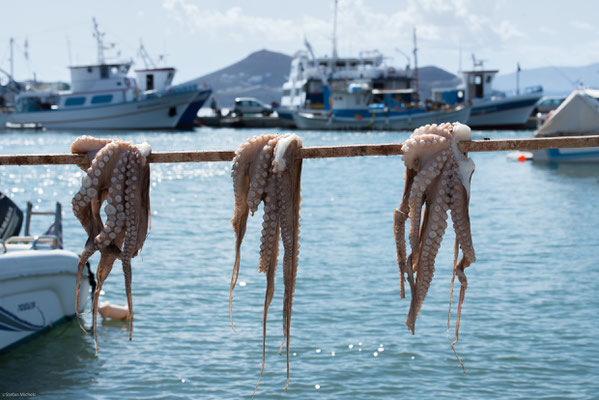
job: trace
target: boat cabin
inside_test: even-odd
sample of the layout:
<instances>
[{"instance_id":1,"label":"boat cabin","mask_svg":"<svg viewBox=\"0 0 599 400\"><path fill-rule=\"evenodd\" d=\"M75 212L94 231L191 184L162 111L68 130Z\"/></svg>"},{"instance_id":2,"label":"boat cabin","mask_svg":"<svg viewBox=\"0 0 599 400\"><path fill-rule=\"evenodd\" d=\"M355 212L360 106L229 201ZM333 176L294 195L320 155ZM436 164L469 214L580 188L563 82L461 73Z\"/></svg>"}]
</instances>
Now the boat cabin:
<instances>
[{"instance_id":1,"label":"boat cabin","mask_svg":"<svg viewBox=\"0 0 599 400\"><path fill-rule=\"evenodd\" d=\"M176 71L175 68L170 67L166 68L158 68L135 70L137 83L139 88L142 92L151 91L161 91L167 89L172 83Z\"/></svg>"},{"instance_id":2,"label":"boat cabin","mask_svg":"<svg viewBox=\"0 0 599 400\"><path fill-rule=\"evenodd\" d=\"M128 63L103 64L80 66L69 66L71 75L71 89L73 93L80 92L88 92L118 90L125 90L134 86L135 82L126 76L132 63Z\"/></svg>"},{"instance_id":3,"label":"boat cabin","mask_svg":"<svg viewBox=\"0 0 599 400\"><path fill-rule=\"evenodd\" d=\"M466 88L466 97L470 100L491 98L493 93L493 88L492 83L496 74L498 73L498 70L474 70L472 71L463 71L463 75Z\"/></svg>"}]
</instances>

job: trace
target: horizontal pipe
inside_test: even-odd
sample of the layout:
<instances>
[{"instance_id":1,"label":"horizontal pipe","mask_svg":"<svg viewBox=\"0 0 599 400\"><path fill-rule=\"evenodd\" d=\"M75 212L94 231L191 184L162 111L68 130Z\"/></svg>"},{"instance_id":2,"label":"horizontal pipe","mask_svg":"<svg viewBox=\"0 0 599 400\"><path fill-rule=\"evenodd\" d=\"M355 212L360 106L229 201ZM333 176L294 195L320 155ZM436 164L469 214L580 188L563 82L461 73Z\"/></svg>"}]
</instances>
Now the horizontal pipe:
<instances>
[{"instance_id":1,"label":"horizontal pipe","mask_svg":"<svg viewBox=\"0 0 599 400\"><path fill-rule=\"evenodd\" d=\"M545 138L481 140L459 142L458 147L465 152L512 151L518 150L523 151L560 148L599 147L599 135L594 136L561 137ZM306 159L318 158L352 157L402 155L402 143L392 143L388 144L376 144L306 147L299 150L298 157ZM233 150L222 150L220 151L181 151L153 152L149 157L149 163L217 162L232 160L235 154ZM59 165L63 164L88 165L89 162L86 155L80 154L30 154L28 155L0 155L0 165L41 165L54 164Z\"/></svg>"}]
</instances>

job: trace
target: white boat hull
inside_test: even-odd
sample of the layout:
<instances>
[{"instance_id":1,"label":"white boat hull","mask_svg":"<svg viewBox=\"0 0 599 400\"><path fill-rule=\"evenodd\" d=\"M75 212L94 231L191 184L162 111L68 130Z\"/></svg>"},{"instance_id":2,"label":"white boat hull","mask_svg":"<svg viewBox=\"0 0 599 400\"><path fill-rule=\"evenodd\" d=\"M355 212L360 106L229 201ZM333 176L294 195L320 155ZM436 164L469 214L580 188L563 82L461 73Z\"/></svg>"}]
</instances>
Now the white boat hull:
<instances>
[{"instance_id":1,"label":"white boat hull","mask_svg":"<svg viewBox=\"0 0 599 400\"><path fill-rule=\"evenodd\" d=\"M27 250L11 251L0 255L0 352L6 351L20 343L36 335L44 332L63 321L75 316L75 292L78 256L70 251L56 249L54 250ZM84 308L89 297L89 284L86 272L81 281L81 287L79 303L81 312Z\"/></svg>"},{"instance_id":2,"label":"white boat hull","mask_svg":"<svg viewBox=\"0 0 599 400\"><path fill-rule=\"evenodd\" d=\"M64 109L30 112L17 112L9 115L7 123L14 125L36 124L48 129L174 129L188 106L197 95L198 91L187 91L141 100L101 106L85 107L63 110Z\"/></svg>"},{"instance_id":3,"label":"white boat hull","mask_svg":"<svg viewBox=\"0 0 599 400\"><path fill-rule=\"evenodd\" d=\"M526 124L536 104L543 94L523 95L515 97L509 97L504 99L488 100L473 104L471 113L467 123L471 128L479 129L488 128L498 128L496 129L507 128L521 127Z\"/></svg>"},{"instance_id":4,"label":"white boat hull","mask_svg":"<svg viewBox=\"0 0 599 400\"><path fill-rule=\"evenodd\" d=\"M412 130L427 124L438 124L446 122L458 122L465 123L468 118L470 111L470 107L465 107L461 109L448 111L435 111L406 115L386 117L381 115L370 118L343 118L333 116L329 117L313 114L299 112L294 114L294 122L299 129L325 130L359 130L363 129L386 130Z\"/></svg>"}]
</instances>

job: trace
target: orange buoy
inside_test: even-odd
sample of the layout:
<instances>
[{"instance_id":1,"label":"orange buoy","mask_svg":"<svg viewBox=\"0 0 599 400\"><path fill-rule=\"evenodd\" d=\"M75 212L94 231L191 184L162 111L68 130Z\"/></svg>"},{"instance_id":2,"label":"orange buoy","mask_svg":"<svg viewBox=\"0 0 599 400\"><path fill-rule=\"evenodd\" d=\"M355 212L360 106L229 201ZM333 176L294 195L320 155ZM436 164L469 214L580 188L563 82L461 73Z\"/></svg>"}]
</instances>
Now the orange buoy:
<instances>
[{"instance_id":1,"label":"orange buoy","mask_svg":"<svg viewBox=\"0 0 599 400\"><path fill-rule=\"evenodd\" d=\"M100 305L98 310L101 315L103 319L108 319L108 318L120 320L128 320L129 313L128 312L128 308L124 306L113 305L108 302L105 302Z\"/></svg>"}]
</instances>

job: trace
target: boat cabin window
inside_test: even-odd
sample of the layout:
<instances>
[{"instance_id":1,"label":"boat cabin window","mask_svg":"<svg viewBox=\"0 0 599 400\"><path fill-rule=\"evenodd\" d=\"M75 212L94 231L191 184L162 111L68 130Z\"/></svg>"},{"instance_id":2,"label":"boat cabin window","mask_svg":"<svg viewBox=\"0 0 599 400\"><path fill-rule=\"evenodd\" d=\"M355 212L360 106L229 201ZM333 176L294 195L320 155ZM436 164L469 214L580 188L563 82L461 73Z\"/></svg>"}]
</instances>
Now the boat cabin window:
<instances>
[{"instance_id":1,"label":"boat cabin window","mask_svg":"<svg viewBox=\"0 0 599 400\"><path fill-rule=\"evenodd\" d=\"M283 96L290 96L291 91L288 89L284 89L283 92Z\"/></svg>"},{"instance_id":2,"label":"boat cabin window","mask_svg":"<svg viewBox=\"0 0 599 400\"><path fill-rule=\"evenodd\" d=\"M483 88L483 76L481 75L474 75L470 76L470 83L472 84L473 88L468 91L473 90L473 93L474 92L472 97L477 98L482 98L484 93Z\"/></svg>"},{"instance_id":3,"label":"boat cabin window","mask_svg":"<svg viewBox=\"0 0 599 400\"><path fill-rule=\"evenodd\" d=\"M92 97L91 102L91 104L98 104L105 103L109 103L112 101L113 97L112 93L108 95L100 95Z\"/></svg>"},{"instance_id":4,"label":"boat cabin window","mask_svg":"<svg viewBox=\"0 0 599 400\"><path fill-rule=\"evenodd\" d=\"M55 98L51 97L42 98L38 97L26 97L18 99L16 107L18 112L33 112L49 110L55 108Z\"/></svg>"},{"instance_id":5,"label":"boat cabin window","mask_svg":"<svg viewBox=\"0 0 599 400\"><path fill-rule=\"evenodd\" d=\"M107 79L109 76L109 66L107 65L101 65L100 68L100 75L101 79Z\"/></svg>"},{"instance_id":6,"label":"boat cabin window","mask_svg":"<svg viewBox=\"0 0 599 400\"><path fill-rule=\"evenodd\" d=\"M345 62L341 61L337 61L339 62L336 62L336 66L339 67L344 67L346 66Z\"/></svg>"},{"instance_id":7,"label":"boat cabin window","mask_svg":"<svg viewBox=\"0 0 599 400\"><path fill-rule=\"evenodd\" d=\"M87 67L87 71L88 73L92 73L93 70L92 67Z\"/></svg>"},{"instance_id":8,"label":"boat cabin window","mask_svg":"<svg viewBox=\"0 0 599 400\"><path fill-rule=\"evenodd\" d=\"M64 105L67 106L79 106L84 104L85 102L85 97L70 97L66 99Z\"/></svg>"},{"instance_id":9,"label":"boat cabin window","mask_svg":"<svg viewBox=\"0 0 599 400\"><path fill-rule=\"evenodd\" d=\"M146 77L146 90L154 90L154 75L152 74L147 74Z\"/></svg>"}]
</instances>

